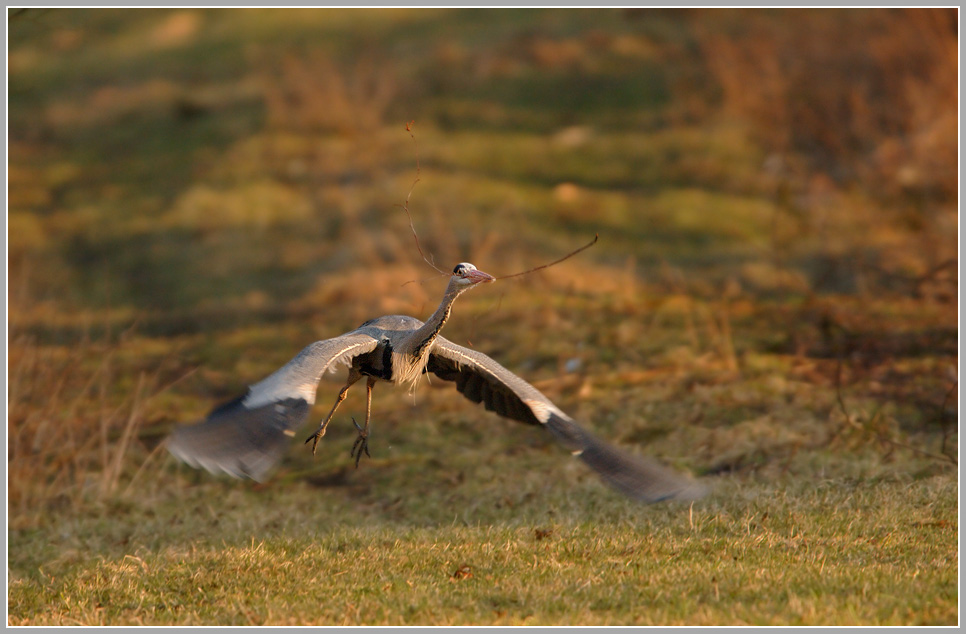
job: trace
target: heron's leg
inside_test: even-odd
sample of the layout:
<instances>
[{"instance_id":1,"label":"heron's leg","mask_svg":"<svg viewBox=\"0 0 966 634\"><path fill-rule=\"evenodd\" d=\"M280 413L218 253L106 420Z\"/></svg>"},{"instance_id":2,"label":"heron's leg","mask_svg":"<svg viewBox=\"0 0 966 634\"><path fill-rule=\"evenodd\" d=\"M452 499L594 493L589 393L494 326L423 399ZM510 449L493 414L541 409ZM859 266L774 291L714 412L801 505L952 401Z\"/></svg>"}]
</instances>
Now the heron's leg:
<instances>
[{"instance_id":1,"label":"heron's leg","mask_svg":"<svg viewBox=\"0 0 966 634\"><path fill-rule=\"evenodd\" d=\"M359 434L354 444L350 455L356 458L356 468L357 468L363 452L369 457L371 457L368 450L368 436L371 408L371 401L372 391L376 381L371 377L367 377L367 397L366 414L364 427L360 427L353 417L353 422Z\"/></svg>"},{"instance_id":2,"label":"heron's leg","mask_svg":"<svg viewBox=\"0 0 966 634\"><path fill-rule=\"evenodd\" d=\"M312 450L313 456L316 452L316 449L319 441L326 431L327 426L338 407L345 399L349 388L362 378L362 375L351 371L345 385L340 391L332 408L326 418L322 421L318 430L312 435L306 439L305 444L313 440Z\"/></svg>"}]
</instances>

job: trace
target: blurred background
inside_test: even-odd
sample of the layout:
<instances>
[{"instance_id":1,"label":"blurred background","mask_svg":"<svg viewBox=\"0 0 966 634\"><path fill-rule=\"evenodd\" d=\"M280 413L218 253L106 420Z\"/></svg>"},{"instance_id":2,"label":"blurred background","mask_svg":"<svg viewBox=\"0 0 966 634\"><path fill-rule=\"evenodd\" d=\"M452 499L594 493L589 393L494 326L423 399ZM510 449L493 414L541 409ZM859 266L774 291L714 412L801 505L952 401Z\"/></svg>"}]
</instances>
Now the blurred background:
<instances>
[{"instance_id":1,"label":"blurred background","mask_svg":"<svg viewBox=\"0 0 966 634\"><path fill-rule=\"evenodd\" d=\"M549 262L600 236L598 245L557 266L475 291L460 300L445 336L493 355L601 433L623 444L642 445L699 474L772 479L791 473L902 470L927 476L957 461L958 23L955 9L747 10L382 10L8 9L8 466L10 526L28 527L105 500L148 495L159 471L176 473L158 443L175 424L191 421L278 367L309 342L341 333L378 314L430 315L445 284L419 255L404 207L407 203L424 254L446 270L464 260L499 277ZM397 446L425 444L441 423L453 446L480 447L481 462L520 443L511 433L482 437L472 421L493 420L455 396L413 399L384 388L373 411ZM280 478L345 473L353 429L344 425L343 444L321 464L294 450ZM327 406L338 386L324 383L318 400Z\"/></svg>"}]
</instances>

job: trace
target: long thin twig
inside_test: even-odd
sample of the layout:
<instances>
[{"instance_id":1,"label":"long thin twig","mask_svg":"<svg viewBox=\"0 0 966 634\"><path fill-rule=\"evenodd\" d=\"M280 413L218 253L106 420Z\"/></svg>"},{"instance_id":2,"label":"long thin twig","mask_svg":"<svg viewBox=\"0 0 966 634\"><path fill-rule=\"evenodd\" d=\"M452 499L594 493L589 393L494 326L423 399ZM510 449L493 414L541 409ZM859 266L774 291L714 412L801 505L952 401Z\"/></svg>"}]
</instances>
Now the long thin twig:
<instances>
[{"instance_id":1,"label":"long thin twig","mask_svg":"<svg viewBox=\"0 0 966 634\"><path fill-rule=\"evenodd\" d=\"M598 241L599 235L595 233L595 238L587 244L552 262L520 272L504 276L498 276L494 280L502 280L525 275L556 265L574 256L592 246ZM410 280L401 285L404 286L410 283L416 282L421 284L426 281L434 278L424 278L420 280ZM446 275L444 271L440 271L441 275ZM436 270L439 271L438 267Z\"/></svg>"},{"instance_id":2,"label":"long thin twig","mask_svg":"<svg viewBox=\"0 0 966 634\"><path fill-rule=\"evenodd\" d=\"M413 131L415 120L406 123L406 128L414 142L416 162L416 178L413 182L403 205L397 205L403 209L407 216L418 252L424 261L441 275L447 275L431 259L427 258L421 247L411 214L408 207L411 195L416 185L420 180L420 167L418 153L418 143ZM526 275L553 266L566 260L594 245L600 239L597 233L591 242L552 262L524 271L509 275L494 278L500 280ZM418 280L409 280L402 285L404 286ZM426 279L417 281L421 283Z\"/></svg>"},{"instance_id":3,"label":"long thin twig","mask_svg":"<svg viewBox=\"0 0 966 634\"><path fill-rule=\"evenodd\" d=\"M434 262L427 258L422 249L416 232L411 214L408 207L411 195L417 183L420 182L420 168L418 152L418 143L413 131L415 121L413 120L406 124L406 128L414 142L416 163L416 177L412 184L403 205L396 205L402 207L407 216L416 245L418 251L424 261L434 269L441 274L446 274L436 266Z\"/></svg>"},{"instance_id":4,"label":"long thin twig","mask_svg":"<svg viewBox=\"0 0 966 634\"><path fill-rule=\"evenodd\" d=\"M598 241L600 235L595 233L595 237L591 242L552 262L521 272L509 275L497 277L496 280L502 280L529 274L558 264L591 247Z\"/></svg>"}]
</instances>

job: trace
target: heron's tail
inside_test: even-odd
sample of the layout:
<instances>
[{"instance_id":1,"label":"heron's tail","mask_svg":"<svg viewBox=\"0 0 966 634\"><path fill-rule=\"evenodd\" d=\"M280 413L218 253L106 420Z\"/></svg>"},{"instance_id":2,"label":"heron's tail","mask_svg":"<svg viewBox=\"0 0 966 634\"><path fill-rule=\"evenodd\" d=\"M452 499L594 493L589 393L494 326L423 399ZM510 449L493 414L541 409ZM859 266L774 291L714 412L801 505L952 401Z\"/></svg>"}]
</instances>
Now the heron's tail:
<instances>
[{"instance_id":1,"label":"heron's tail","mask_svg":"<svg viewBox=\"0 0 966 634\"><path fill-rule=\"evenodd\" d=\"M611 486L628 496L637 500L650 503L666 500L693 500L704 496L708 491L707 486L672 470L650 459L632 455L597 438L570 419L553 412L545 425L559 442L582 460Z\"/></svg>"}]
</instances>

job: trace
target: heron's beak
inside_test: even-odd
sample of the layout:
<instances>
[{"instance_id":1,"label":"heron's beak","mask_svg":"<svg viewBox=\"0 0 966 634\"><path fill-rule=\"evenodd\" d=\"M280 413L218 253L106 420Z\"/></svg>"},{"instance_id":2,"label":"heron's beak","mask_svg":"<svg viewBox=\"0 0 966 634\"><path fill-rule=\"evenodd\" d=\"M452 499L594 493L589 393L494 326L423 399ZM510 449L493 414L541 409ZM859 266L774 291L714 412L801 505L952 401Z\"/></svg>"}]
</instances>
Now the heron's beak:
<instances>
[{"instance_id":1,"label":"heron's beak","mask_svg":"<svg viewBox=\"0 0 966 634\"><path fill-rule=\"evenodd\" d=\"M479 270L472 270L467 272L466 277L471 280L474 284L478 283L487 282L491 282L495 280L493 276L489 274Z\"/></svg>"}]
</instances>

